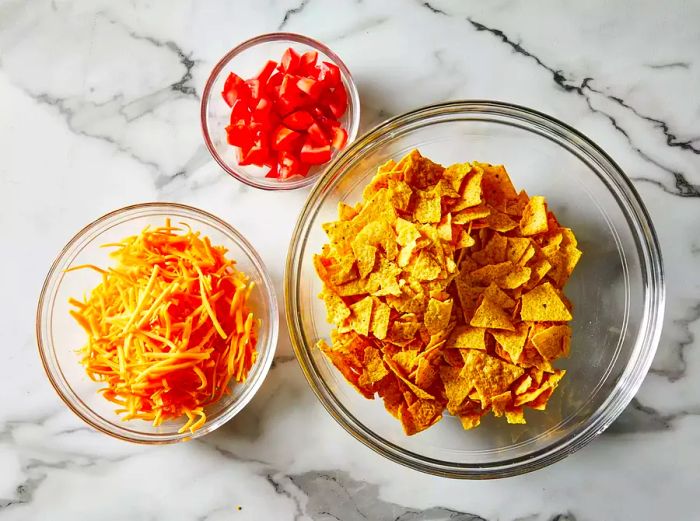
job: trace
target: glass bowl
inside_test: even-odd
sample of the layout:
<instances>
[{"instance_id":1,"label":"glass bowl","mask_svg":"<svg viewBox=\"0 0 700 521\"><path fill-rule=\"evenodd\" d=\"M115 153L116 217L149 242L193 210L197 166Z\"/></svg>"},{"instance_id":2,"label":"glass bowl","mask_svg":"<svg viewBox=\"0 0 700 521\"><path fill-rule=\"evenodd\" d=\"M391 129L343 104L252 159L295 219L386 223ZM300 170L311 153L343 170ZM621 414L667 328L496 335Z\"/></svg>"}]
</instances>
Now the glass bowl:
<instances>
[{"instance_id":1,"label":"glass bowl","mask_svg":"<svg viewBox=\"0 0 700 521\"><path fill-rule=\"evenodd\" d=\"M268 169L253 165L245 166L238 165L237 148L227 143L225 128L229 125L231 110L221 95L226 78L231 71L245 79L256 75L268 59L279 62L286 48L292 47L300 53L312 50L318 51L318 61L329 61L339 67L342 81L348 95L348 107L340 122L348 133L347 147L357 136L360 118L360 103L358 91L347 67L333 51L323 44L309 37L292 33L269 33L245 41L228 52L214 67L206 83L202 96L200 116L204 140L209 151L218 164L231 176L244 183L257 188L269 190L284 190L300 188L312 184L329 164L313 166L305 177L297 176L286 179L272 179L264 177ZM335 150L332 157L338 156L339 151Z\"/></svg>"},{"instance_id":2,"label":"glass bowl","mask_svg":"<svg viewBox=\"0 0 700 521\"><path fill-rule=\"evenodd\" d=\"M235 416L252 398L262 383L272 363L278 335L278 315L277 302L271 281L262 262L250 244L232 227L220 219L199 209L173 203L145 203L122 208L101 217L78 232L63 249L51 267L42 288L37 310L36 329L40 356L50 382L68 407L88 424L100 431L120 439L142 443L170 443L199 437L213 431ZM91 264L108 267L114 263L108 255L110 250L100 247L106 243L114 242L138 233L147 226L163 226L166 217L170 217L174 224L184 222L211 239L212 244L224 246L228 249L227 256L237 261L237 268L246 274L255 285L250 297L251 310L261 321L257 346L258 356L245 383L232 385L230 394L205 409L206 423L193 433L177 433L184 421L168 421L156 428L149 421L137 420L122 421L113 410L117 407L96 392L103 385L89 380L76 352L85 342L85 333L69 314L68 297L80 298L100 282L102 276L91 270L82 270L66 273L66 269L76 265Z\"/></svg>"},{"instance_id":3,"label":"glass bowl","mask_svg":"<svg viewBox=\"0 0 700 521\"><path fill-rule=\"evenodd\" d=\"M312 191L296 225L288 255L285 282L287 317L295 352L310 385L328 411L353 436L385 457L421 471L449 477L479 479L515 475L546 466L576 451L606 429L632 399L651 364L661 330L664 307L664 283L659 246L649 216L628 178L605 152L578 131L550 117L527 108L493 101L467 101L432 105L389 120L358 139L334 161ZM367 401L351 387L314 344L330 335L323 302L317 298L322 286L313 269L312 257L327 240L320 224L336 219L338 201L356 202L378 166L390 158L397 159L417 147L423 155L444 165L473 160L505 165L517 189L525 188L530 195L543 194L561 223L574 229L584 255L564 290L575 306L571 355L555 365L569 371L544 411L526 410L527 425L511 425L488 414L479 428L464 432L457 418L449 417L416 436L405 437L399 422L386 412L380 399Z\"/></svg>"}]
</instances>

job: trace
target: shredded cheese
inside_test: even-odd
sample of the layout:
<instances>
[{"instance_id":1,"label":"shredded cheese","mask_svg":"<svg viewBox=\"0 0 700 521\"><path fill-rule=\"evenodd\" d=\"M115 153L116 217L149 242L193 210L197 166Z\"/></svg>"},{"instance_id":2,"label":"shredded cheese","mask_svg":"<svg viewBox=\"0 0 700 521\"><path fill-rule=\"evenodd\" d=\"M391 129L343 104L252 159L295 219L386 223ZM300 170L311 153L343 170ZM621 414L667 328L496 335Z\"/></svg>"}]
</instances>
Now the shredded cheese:
<instances>
[{"instance_id":1,"label":"shredded cheese","mask_svg":"<svg viewBox=\"0 0 700 521\"><path fill-rule=\"evenodd\" d=\"M102 275L102 280L84 300L68 299L73 308L70 313L87 334L88 340L81 350L81 361L90 379L106 384L99 391L105 398L118 406L117 412L124 419L143 419L159 427L164 421L185 419L180 433L198 430L206 421L205 407L230 392L229 382L243 383L257 357L256 347L258 322L249 308L249 298L253 285L226 255L226 248L212 245L209 239L190 229L171 226L169 218L163 227L143 230L140 235L126 238L120 242L103 245L115 249L110 255L117 263L106 270L94 265L80 265L67 270L92 269Z\"/></svg>"}]
</instances>

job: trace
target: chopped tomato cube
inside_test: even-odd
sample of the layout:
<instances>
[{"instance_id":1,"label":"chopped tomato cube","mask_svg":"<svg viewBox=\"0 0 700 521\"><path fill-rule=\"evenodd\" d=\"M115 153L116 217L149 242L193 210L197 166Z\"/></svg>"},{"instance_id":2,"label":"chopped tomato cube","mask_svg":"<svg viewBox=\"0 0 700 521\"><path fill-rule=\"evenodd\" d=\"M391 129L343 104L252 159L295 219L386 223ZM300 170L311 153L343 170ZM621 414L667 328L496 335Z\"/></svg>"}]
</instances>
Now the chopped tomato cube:
<instances>
[{"instance_id":1,"label":"chopped tomato cube","mask_svg":"<svg viewBox=\"0 0 700 521\"><path fill-rule=\"evenodd\" d=\"M287 73L294 74L298 72L301 58L299 54L292 48L290 46L285 52L282 57L279 68L282 71Z\"/></svg>"},{"instance_id":2,"label":"chopped tomato cube","mask_svg":"<svg viewBox=\"0 0 700 521\"><path fill-rule=\"evenodd\" d=\"M237 99L234 103L232 107L230 119L230 124L234 126L240 124L246 124L250 121L251 113L250 108L247 103L247 102L241 99Z\"/></svg>"},{"instance_id":3,"label":"chopped tomato cube","mask_svg":"<svg viewBox=\"0 0 700 521\"><path fill-rule=\"evenodd\" d=\"M260 81L261 85L266 86L270 78L278 64L272 60L268 60L267 62L258 74L256 78Z\"/></svg>"},{"instance_id":4,"label":"chopped tomato cube","mask_svg":"<svg viewBox=\"0 0 700 521\"><path fill-rule=\"evenodd\" d=\"M280 124L275 131L272 141L272 147L279 151L290 151L294 149L296 144L301 140L302 136L299 132L290 129Z\"/></svg>"},{"instance_id":5,"label":"chopped tomato cube","mask_svg":"<svg viewBox=\"0 0 700 521\"><path fill-rule=\"evenodd\" d=\"M335 87L340 84L341 80L340 71L338 67L335 64L325 61L320 64L319 69L318 80L328 87Z\"/></svg>"},{"instance_id":6,"label":"chopped tomato cube","mask_svg":"<svg viewBox=\"0 0 700 521\"><path fill-rule=\"evenodd\" d=\"M319 146L307 140L301 149L300 158L304 163L315 165L326 163L331 159L331 149L330 145Z\"/></svg>"},{"instance_id":7,"label":"chopped tomato cube","mask_svg":"<svg viewBox=\"0 0 700 521\"><path fill-rule=\"evenodd\" d=\"M336 127L332 129L332 134L331 145L334 149L339 150L343 148L347 142L348 136L347 131L340 127Z\"/></svg>"},{"instance_id":8,"label":"chopped tomato cube","mask_svg":"<svg viewBox=\"0 0 700 521\"><path fill-rule=\"evenodd\" d=\"M308 112L304 110L298 110L286 116L283 120L284 125L291 129L299 131L303 131L307 129L314 123L314 119L312 115Z\"/></svg>"},{"instance_id":9,"label":"chopped tomato cube","mask_svg":"<svg viewBox=\"0 0 700 521\"><path fill-rule=\"evenodd\" d=\"M309 165L302 162L299 157L291 153L282 151L279 155L279 177L283 179L296 175L300 175L303 176L307 174L309 169Z\"/></svg>"},{"instance_id":10,"label":"chopped tomato cube","mask_svg":"<svg viewBox=\"0 0 700 521\"><path fill-rule=\"evenodd\" d=\"M328 108L335 118L340 118L345 113L347 106L347 94L343 85L340 84L331 91L325 92L320 101L323 104Z\"/></svg>"},{"instance_id":11,"label":"chopped tomato cube","mask_svg":"<svg viewBox=\"0 0 700 521\"><path fill-rule=\"evenodd\" d=\"M243 166L252 165L263 166L269 155L269 150L266 143L263 139L258 139L247 151L241 150L239 164Z\"/></svg>"},{"instance_id":12,"label":"chopped tomato cube","mask_svg":"<svg viewBox=\"0 0 700 521\"><path fill-rule=\"evenodd\" d=\"M250 79L245 82L249 89L251 98L255 100L259 99L261 95L261 90L262 85L260 80L256 79Z\"/></svg>"},{"instance_id":13,"label":"chopped tomato cube","mask_svg":"<svg viewBox=\"0 0 700 521\"><path fill-rule=\"evenodd\" d=\"M305 52L301 57L300 62L300 69L303 74L312 74L316 73L316 64L318 55L317 51L314 50Z\"/></svg>"},{"instance_id":14,"label":"chopped tomato cube","mask_svg":"<svg viewBox=\"0 0 700 521\"><path fill-rule=\"evenodd\" d=\"M313 143L317 145L325 145L329 144L330 140L324 131L318 124L314 122L307 130L308 136L307 142Z\"/></svg>"},{"instance_id":15,"label":"chopped tomato cube","mask_svg":"<svg viewBox=\"0 0 700 521\"><path fill-rule=\"evenodd\" d=\"M297 81L297 87L303 92L313 99L317 99L320 95L323 89L323 85L319 82L311 78L303 77Z\"/></svg>"},{"instance_id":16,"label":"chopped tomato cube","mask_svg":"<svg viewBox=\"0 0 700 521\"><path fill-rule=\"evenodd\" d=\"M231 72L225 81L222 93L222 96L229 106L232 106L237 99L246 99L250 97L250 91L244 80L234 73Z\"/></svg>"}]
</instances>

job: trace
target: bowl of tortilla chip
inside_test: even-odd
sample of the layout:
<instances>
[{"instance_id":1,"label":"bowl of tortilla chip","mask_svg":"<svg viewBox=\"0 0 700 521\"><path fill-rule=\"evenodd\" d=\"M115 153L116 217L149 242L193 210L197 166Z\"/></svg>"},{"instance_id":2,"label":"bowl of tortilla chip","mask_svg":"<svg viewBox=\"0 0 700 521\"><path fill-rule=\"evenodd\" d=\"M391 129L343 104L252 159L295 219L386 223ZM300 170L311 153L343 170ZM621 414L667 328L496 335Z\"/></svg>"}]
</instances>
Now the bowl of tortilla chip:
<instances>
[{"instance_id":1,"label":"bowl of tortilla chip","mask_svg":"<svg viewBox=\"0 0 700 521\"><path fill-rule=\"evenodd\" d=\"M483 479L522 474L548 465L581 448L609 426L633 398L649 368L658 343L664 311L664 281L660 249L650 218L631 182L614 161L588 137L556 119L528 108L495 101L464 101L428 106L391 119L358 139L334 161L312 191L296 225L288 254L285 281L287 319L295 352L311 388L334 419L353 436L387 458L420 471L455 478Z\"/></svg>"}]
</instances>

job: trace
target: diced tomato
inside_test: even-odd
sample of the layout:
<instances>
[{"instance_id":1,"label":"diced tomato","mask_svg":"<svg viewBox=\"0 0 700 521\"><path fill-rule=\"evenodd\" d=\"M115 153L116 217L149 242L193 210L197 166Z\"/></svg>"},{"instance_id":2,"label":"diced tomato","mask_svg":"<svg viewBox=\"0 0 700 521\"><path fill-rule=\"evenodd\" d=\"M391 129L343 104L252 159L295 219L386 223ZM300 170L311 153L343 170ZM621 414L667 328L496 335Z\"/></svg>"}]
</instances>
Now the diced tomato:
<instances>
[{"instance_id":1,"label":"diced tomato","mask_svg":"<svg viewBox=\"0 0 700 521\"><path fill-rule=\"evenodd\" d=\"M254 143L247 151L241 150L239 164L243 166L252 165L263 166L269 156L269 149L264 139L257 139Z\"/></svg>"},{"instance_id":2,"label":"diced tomato","mask_svg":"<svg viewBox=\"0 0 700 521\"><path fill-rule=\"evenodd\" d=\"M336 119L332 117L328 117L318 106L314 110L314 118L319 124L326 132L331 133L334 128L340 127L340 123Z\"/></svg>"},{"instance_id":3,"label":"diced tomato","mask_svg":"<svg viewBox=\"0 0 700 521\"><path fill-rule=\"evenodd\" d=\"M292 48L290 46L285 52L282 57L279 68L282 71L287 73L294 74L298 72L301 58L299 54Z\"/></svg>"},{"instance_id":4,"label":"diced tomato","mask_svg":"<svg viewBox=\"0 0 700 521\"><path fill-rule=\"evenodd\" d=\"M278 178L279 176L279 166L278 162L275 161L270 167L270 169L266 175L264 176L267 178Z\"/></svg>"},{"instance_id":5,"label":"diced tomato","mask_svg":"<svg viewBox=\"0 0 700 521\"><path fill-rule=\"evenodd\" d=\"M308 136L307 142L310 142L316 145L326 145L330 143L330 139L317 123L314 122L307 130Z\"/></svg>"},{"instance_id":6,"label":"diced tomato","mask_svg":"<svg viewBox=\"0 0 700 521\"><path fill-rule=\"evenodd\" d=\"M324 105L328 108L335 118L340 118L345 112L347 108L347 94L343 85L341 83L331 91L326 91L320 99L320 103Z\"/></svg>"},{"instance_id":7,"label":"diced tomato","mask_svg":"<svg viewBox=\"0 0 700 521\"><path fill-rule=\"evenodd\" d=\"M319 146L308 140L307 140L301 149L300 158L302 162L314 165L322 164L328 162L331 157L331 149L330 145Z\"/></svg>"},{"instance_id":8,"label":"diced tomato","mask_svg":"<svg viewBox=\"0 0 700 521\"><path fill-rule=\"evenodd\" d=\"M306 102L305 95L299 88L297 85L297 77L287 74L283 79L281 83L277 107L280 111L282 116L286 115L303 106Z\"/></svg>"},{"instance_id":9,"label":"diced tomato","mask_svg":"<svg viewBox=\"0 0 700 521\"><path fill-rule=\"evenodd\" d=\"M313 99L317 99L320 95L323 89L323 85L319 82L311 78L303 77L297 81L297 87L303 92Z\"/></svg>"},{"instance_id":10,"label":"diced tomato","mask_svg":"<svg viewBox=\"0 0 700 521\"><path fill-rule=\"evenodd\" d=\"M307 129L314 123L314 119L312 115L308 112L303 110L299 110L290 114L286 116L283 120L284 125L291 129L299 131L303 131Z\"/></svg>"},{"instance_id":11,"label":"diced tomato","mask_svg":"<svg viewBox=\"0 0 700 521\"><path fill-rule=\"evenodd\" d=\"M305 52L301 57L300 62L300 69L303 74L316 74L316 64L318 55L317 51L313 50Z\"/></svg>"},{"instance_id":12,"label":"diced tomato","mask_svg":"<svg viewBox=\"0 0 700 521\"><path fill-rule=\"evenodd\" d=\"M340 84L341 79L340 72L339 68L335 64L328 62L323 61L319 67L318 80L326 86L329 87L335 87Z\"/></svg>"},{"instance_id":13,"label":"diced tomato","mask_svg":"<svg viewBox=\"0 0 700 521\"><path fill-rule=\"evenodd\" d=\"M347 131L340 127L333 128L333 132L331 141L331 145L334 149L339 150L343 148L347 142L348 136Z\"/></svg>"},{"instance_id":14,"label":"diced tomato","mask_svg":"<svg viewBox=\"0 0 700 521\"><path fill-rule=\"evenodd\" d=\"M245 82L249 89L252 100L256 100L260 98L262 93L262 85L260 79L250 79Z\"/></svg>"},{"instance_id":15,"label":"diced tomato","mask_svg":"<svg viewBox=\"0 0 700 521\"><path fill-rule=\"evenodd\" d=\"M275 98L279 96L279 89L284 77L285 73L281 72L276 72L272 74L265 85L264 89L268 96L273 96Z\"/></svg>"},{"instance_id":16,"label":"diced tomato","mask_svg":"<svg viewBox=\"0 0 700 521\"><path fill-rule=\"evenodd\" d=\"M286 151L288 152L294 149L296 144L301 140L302 136L299 132L290 129L282 125L278 126L273 135L272 142L272 147L279 151Z\"/></svg>"},{"instance_id":17,"label":"diced tomato","mask_svg":"<svg viewBox=\"0 0 700 521\"><path fill-rule=\"evenodd\" d=\"M309 169L309 165L302 162L299 157L291 153L282 151L279 155L279 168L278 170L280 178L285 179L295 175L299 175L303 176L307 174Z\"/></svg>"},{"instance_id":18,"label":"diced tomato","mask_svg":"<svg viewBox=\"0 0 700 521\"><path fill-rule=\"evenodd\" d=\"M251 113L250 108L247 103L247 102L241 99L237 99L234 103L232 107L230 119L230 125L235 126L241 124L246 124L250 121Z\"/></svg>"},{"instance_id":19,"label":"diced tomato","mask_svg":"<svg viewBox=\"0 0 700 521\"><path fill-rule=\"evenodd\" d=\"M265 65L256 77L260 82L262 86L266 86L270 78L278 64L272 60L268 60Z\"/></svg>"},{"instance_id":20,"label":"diced tomato","mask_svg":"<svg viewBox=\"0 0 700 521\"><path fill-rule=\"evenodd\" d=\"M249 89L244 80L235 74L230 72L224 84L222 95L227 104L231 107L237 99L246 99L250 97Z\"/></svg>"},{"instance_id":21,"label":"diced tomato","mask_svg":"<svg viewBox=\"0 0 700 521\"><path fill-rule=\"evenodd\" d=\"M227 135L227 141L229 144L243 148L248 148L252 146L253 142L253 137L251 132L246 124L240 125L230 125L226 127Z\"/></svg>"},{"instance_id":22,"label":"diced tomato","mask_svg":"<svg viewBox=\"0 0 700 521\"><path fill-rule=\"evenodd\" d=\"M273 123L276 125L278 118L273 110L273 105L269 98L263 97L258 100L258 101L251 113L251 123L258 126L262 130L269 130L274 127Z\"/></svg>"}]
</instances>

